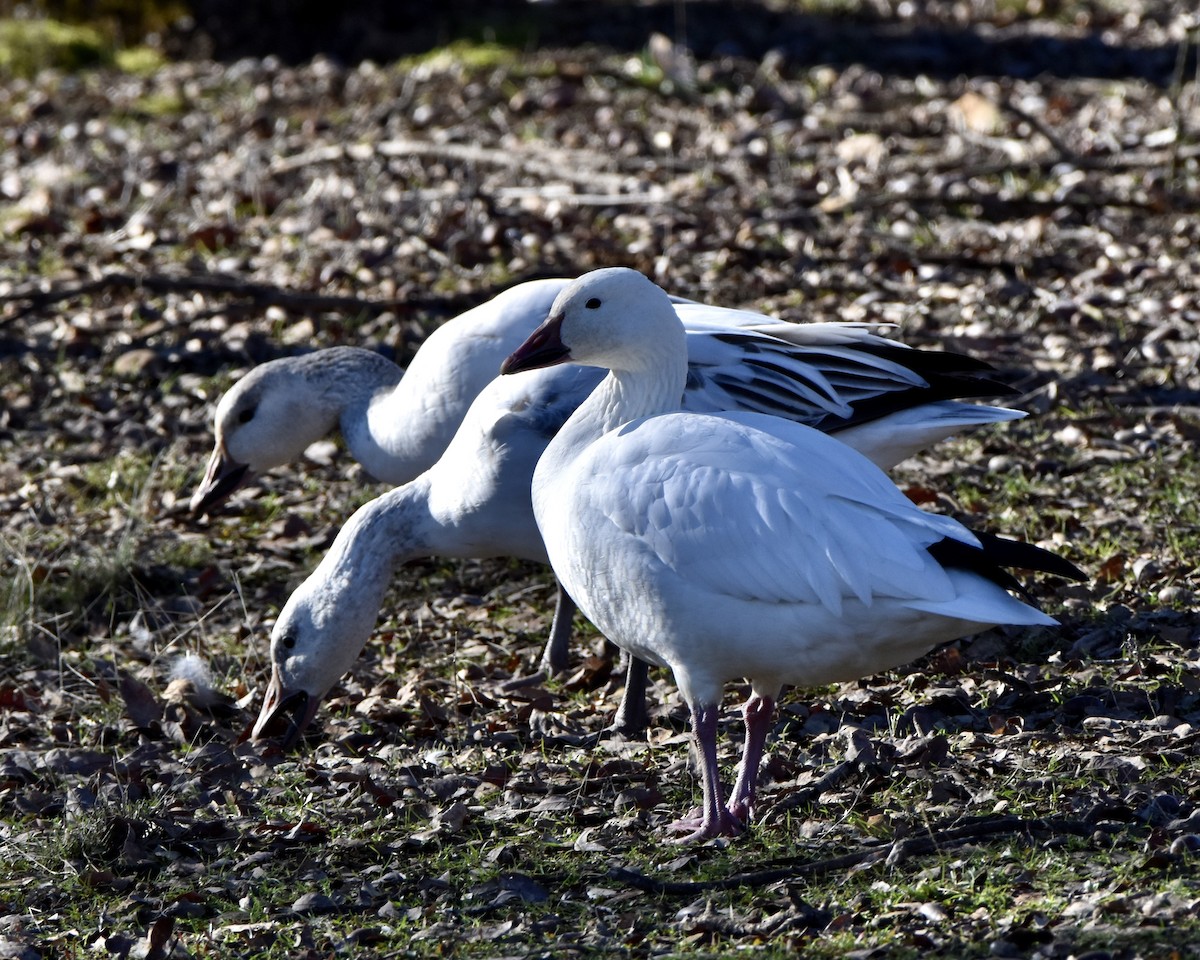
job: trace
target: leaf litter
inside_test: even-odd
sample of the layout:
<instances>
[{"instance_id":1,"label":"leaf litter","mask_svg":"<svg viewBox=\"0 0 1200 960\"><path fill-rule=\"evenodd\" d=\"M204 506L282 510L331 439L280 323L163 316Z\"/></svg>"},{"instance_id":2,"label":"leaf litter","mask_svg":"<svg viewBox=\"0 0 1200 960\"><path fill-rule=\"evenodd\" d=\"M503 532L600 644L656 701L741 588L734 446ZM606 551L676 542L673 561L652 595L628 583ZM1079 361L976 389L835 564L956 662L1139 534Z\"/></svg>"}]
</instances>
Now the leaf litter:
<instances>
[{"instance_id":1,"label":"leaf litter","mask_svg":"<svg viewBox=\"0 0 1200 960\"><path fill-rule=\"evenodd\" d=\"M423 950L470 938L504 952L709 949L770 943L835 953L886 948L1057 957L1104 940L1136 956L1140 934L1197 917L1197 558L1200 554L1200 281L1195 267L1200 179L1193 80L1173 90L1142 76L923 74L709 51L673 61L645 35L645 58L601 46L544 47L485 68L446 58L390 66L268 59L176 62L145 78L105 71L16 83L6 100L0 283L0 487L5 661L0 679L0 833L13 866L0 882L0 935L10 955L200 956ZM765 760L763 817L748 839L681 853L660 843L660 828L697 787L683 754L687 715L667 677L653 676L649 730L643 740L600 739L620 688L596 635L579 624L573 677L534 679L554 592L545 571L517 562L415 562L400 573L374 637L296 754L237 741L265 688L268 625L352 509L379 490L335 447L264 479L219 516L194 522L183 509L209 452L212 404L238 373L273 356L342 343L371 346L404 362L438 323L517 279L618 263L638 267L682 294L809 319L896 323L904 341L978 353L1005 371L1030 419L932 450L897 474L914 499L977 524L1051 545L1095 575L1089 585L1033 584L1034 595L1064 622L1062 631L996 631L941 649L907 670L786 698ZM1105 26L1130 56L1184 29L1177 6L1142 4L1143 13ZM973 897L981 862L1004 878L998 902ZM742 689L730 689L723 760L732 761ZM204 670L178 674L184 656Z\"/></svg>"}]
</instances>

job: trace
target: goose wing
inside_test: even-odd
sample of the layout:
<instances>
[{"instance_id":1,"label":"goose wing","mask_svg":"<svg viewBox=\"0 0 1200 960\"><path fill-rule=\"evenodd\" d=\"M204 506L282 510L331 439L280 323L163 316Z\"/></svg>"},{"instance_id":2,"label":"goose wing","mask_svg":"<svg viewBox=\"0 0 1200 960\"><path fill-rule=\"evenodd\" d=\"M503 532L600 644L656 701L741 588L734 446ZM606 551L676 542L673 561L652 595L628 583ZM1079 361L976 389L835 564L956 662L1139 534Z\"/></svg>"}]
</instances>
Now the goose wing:
<instances>
[{"instance_id":1,"label":"goose wing","mask_svg":"<svg viewBox=\"0 0 1200 960\"><path fill-rule=\"evenodd\" d=\"M702 590L764 603L819 603L838 615L846 598L853 596L868 604L877 596L938 601L954 596L954 586L926 548L946 537L977 546L974 536L952 519L925 513L914 506L861 455L816 431L778 419L751 415L708 416L681 414L634 422L597 441L578 462L577 482L587 487L587 522L601 535L636 539L655 561Z\"/></svg>"},{"instance_id":2,"label":"goose wing","mask_svg":"<svg viewBox=\"0 0 1200 960\"><path fill-rule=\"evenodd\" d=\"M758 315L715 308L675 307L688 329L689 378L685 409L701 411L740 409L793 419L828 432L855 426L917 407L957 398L995 396L1013 392L993 377L997 372L984 361L953 353L915 349L878 336L870 325L833 323L787 324L761 317L757 325L747 319Z\"/></svg>"}]
</instances>

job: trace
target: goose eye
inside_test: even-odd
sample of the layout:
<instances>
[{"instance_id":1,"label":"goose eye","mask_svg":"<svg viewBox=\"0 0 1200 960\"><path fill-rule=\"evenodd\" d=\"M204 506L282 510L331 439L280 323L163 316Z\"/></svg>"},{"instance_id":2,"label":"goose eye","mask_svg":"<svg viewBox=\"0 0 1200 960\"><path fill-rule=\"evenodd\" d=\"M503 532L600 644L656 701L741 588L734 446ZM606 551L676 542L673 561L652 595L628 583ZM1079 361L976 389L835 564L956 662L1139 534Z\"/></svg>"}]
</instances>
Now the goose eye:
<instances>
[{"instance_id":1,"label":"goose eye","mask_svg":"<svg viewBox=\"0 0 1200 960\"><path fill-rule=\"evenodd\" d=\"M251 408L243 409L238 415L238 422L244 424L252 420L256 412L256 408L250 407Z\"/></svg>"},{"instance_id":2,"label":"goose eye","mask_svg":"<svg viewBox=\"0 0 1200 960\"><path fill-rule=\"evenodd\" d=\"M586 301L585 306L588 309L594 310L599 308L602 302L599 298L593 297Z\"/></svg>"},{"instance_id":3,"label":"goose eye","mask_svg":"<svg viewBox=\"0 0 1200 960\"><path fill-rule=\"evenodd\" d=\"M281 644L284 648L289 650L294 649L296 642L295 634L287 633L281 639Z\"/></svg>"}]
</instances>

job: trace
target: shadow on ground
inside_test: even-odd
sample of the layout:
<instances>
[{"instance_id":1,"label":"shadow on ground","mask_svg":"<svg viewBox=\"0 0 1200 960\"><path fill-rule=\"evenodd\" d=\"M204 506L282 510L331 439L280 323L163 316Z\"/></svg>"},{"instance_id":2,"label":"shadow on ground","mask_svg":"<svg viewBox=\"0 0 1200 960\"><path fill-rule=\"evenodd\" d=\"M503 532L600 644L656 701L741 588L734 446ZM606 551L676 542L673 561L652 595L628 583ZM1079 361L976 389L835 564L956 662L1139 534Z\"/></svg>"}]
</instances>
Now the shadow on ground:
<instances>
[{"instance_id":1,"label":"shadow on ground","mask_svg":"<svg viewBox=\"0 0 1200 960\"><path fill-rule=\"evenodd\" d=\"M759 59L772 50L795 68L824 63L839 68L855 64L883 74L945 78L965 74L1026 78L1040 75L1144 80L1160 86L1170 85L1179 52L1177 43L1135 41L1117 28L1122 20L1114 10L1098 9L1084 29L1050 19L1016 21L1004 26L980 21L964 27L921 15L908 20L819 16L771 8L759 3L531 3L524 0L454 4L433 10L426 4L372 0L330 5L314 0L297 3L281 0L248 5L237 0L196 0L193 25L175 39L181 51L222 59L271 55L296 63L321 53L349 63L369 59L383 62L431 50L457 39L492 39L526 49L594 44L631 52L642 50L653 31L684 41L700 58L735 56ZM1169 22L1175 7L1161 3L1144 21ZM1195 71L1194 47L1185 71Z\"/></svg>"}]
</instances>

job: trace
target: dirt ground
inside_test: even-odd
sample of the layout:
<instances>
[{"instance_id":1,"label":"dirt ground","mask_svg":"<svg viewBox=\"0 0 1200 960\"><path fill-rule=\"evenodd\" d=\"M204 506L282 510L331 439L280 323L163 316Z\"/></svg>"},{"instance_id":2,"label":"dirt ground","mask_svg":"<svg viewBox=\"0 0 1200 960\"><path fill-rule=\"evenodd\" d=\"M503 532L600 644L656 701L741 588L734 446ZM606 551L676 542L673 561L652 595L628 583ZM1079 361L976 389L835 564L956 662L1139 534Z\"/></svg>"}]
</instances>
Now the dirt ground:
<instances>
[{"instance_id":1,"label":"dirt ground","mask_svg":"<svg viewBox=\"0 0 1200 960\"><path fill-rule=\"evenodd\" d=\"M344 37L346 59L256 56L176 62L144 77L105 71L8 81L0 100L0 836L12 869L0 872L0 956L420 955L453 949L480 956L804 949L816 954L1197 956L1200 939L1197 566L1200 544L1200 97L1186 4L1053 5L1040 20L964 3L900 4L886 16L793 15L774 7L654 6L602 20L554 8L524 47L468 42L378 63ZM617 702L605 662L591 655L569 679L513 684L534 671L553 596L549 573L528 563L420 561L402 571L369 647L296 755L237 741L265 686L268 626L354 507L382 491L333 443L239 494L217 517L192 519L185 504L205 465L215 399L241 372L266 359L337 344L370 346L404 363L436 325L515 281L630 265L684 296L806 320L879 320L906 342L973 353L997 365L1030 418L932 450L896 474L913 499L975 525L1048 545L1089 572L1087 585L1031 580L1032 595L1064 623L1061 631L990 631L886 676L790 696L771 741L763 820L747 839L683 852L662 844L660 829L698 788L686 763L686 714L667 675L654 675L652 726L644 741L591 743ZM725 724L734 732L743 690L730 689ZM599 652L599 638L579 622L577 647ZM810 789L836 766L844 779Z\"/></svg>"}]
</instances>

